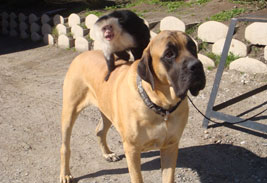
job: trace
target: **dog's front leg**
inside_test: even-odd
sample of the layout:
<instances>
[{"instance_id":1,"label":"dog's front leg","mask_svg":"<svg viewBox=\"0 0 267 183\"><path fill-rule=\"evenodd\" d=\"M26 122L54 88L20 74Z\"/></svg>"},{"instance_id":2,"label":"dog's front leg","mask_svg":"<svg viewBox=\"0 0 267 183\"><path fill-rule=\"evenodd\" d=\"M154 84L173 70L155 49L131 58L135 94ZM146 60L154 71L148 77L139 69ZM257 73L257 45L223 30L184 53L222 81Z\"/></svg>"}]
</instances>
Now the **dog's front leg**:
<instances>
[{"instance_id":1,"label":"dog's front leg","mask_svg":"<svg viewBox=\"0 0 267 183\"><path fill-rule=\"evenodd\" d=\"M143 181L141 173L141 150L137 147L131 144L124 142L124 145L123 143L125 153L128 166L129 172L131 179L131 183L143 183Z\"/></svg>"},{"instance_id":2,"label":"dog's front leg","mask_svg":"<svg viewBox=\"0 0 267 183\"><path fill-rule=\"evenodd\" d=\"M178 144L175 144L167 148L165 148L160 150L161 161L162 177L162 183L173 183L174 181L174 175L176 164L177 159L178 155Z\"/></svg>"}]
</instances>

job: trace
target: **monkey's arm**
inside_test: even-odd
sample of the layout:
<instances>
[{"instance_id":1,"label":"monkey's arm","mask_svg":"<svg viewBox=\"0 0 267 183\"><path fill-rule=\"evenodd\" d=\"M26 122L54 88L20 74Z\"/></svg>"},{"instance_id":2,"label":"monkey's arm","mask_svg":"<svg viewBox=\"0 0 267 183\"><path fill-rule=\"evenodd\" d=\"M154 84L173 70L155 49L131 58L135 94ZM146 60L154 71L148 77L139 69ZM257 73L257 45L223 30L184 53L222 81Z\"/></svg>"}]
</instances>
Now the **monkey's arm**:
<instances>
[{"instance_id":1,"label":"monkey's arm","mask_svg":"<svg viewBox=\"0 0 267 183\"><path fill-rule=\"evenodd\" d=\"M107 63L108 71L107 76L106 74L105 81L107 81L108 80L111 73L115 68L115 64L114 61L115 63L114 54L109 54L107 56L104 52L106 63Z\"/></svg>"}]
</instances>

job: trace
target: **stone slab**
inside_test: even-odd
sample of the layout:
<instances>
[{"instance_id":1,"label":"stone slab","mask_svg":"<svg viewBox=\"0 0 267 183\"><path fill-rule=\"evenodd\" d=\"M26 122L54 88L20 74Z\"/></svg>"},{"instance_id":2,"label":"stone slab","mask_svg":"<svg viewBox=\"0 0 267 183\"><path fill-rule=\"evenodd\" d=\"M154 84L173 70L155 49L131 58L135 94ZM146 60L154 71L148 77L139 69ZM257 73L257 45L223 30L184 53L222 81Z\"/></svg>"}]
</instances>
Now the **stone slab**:
<instances>
[{"instance_id":1,"label":"stone slab","mask_svg":"<svg viewBox=\"0 0 267 183\"><path fill-rule=\"evenodd\" d=\"M98 19L98 17L97 16L93 14L89 14L85 19L85 24L88 29L91 29L95 23Z\"/></svg>"},{"instance_id":2,"label":"stone slab","mask_svg":"<svg viewBox=\"0 0 267 183\"><path fill-rule=\"evenodd\" d=\"M59 35L58 40L58 46L61 48L70 48L74 46L74 39L70 38L63 34L61 35Z\"/></svg>"},{"instance_id":3,"label":"stone slab","mask_svg":"<svg viewBox=\"0 0 267 183\"><path fill-rule=\"evenodd\" d=\"M64 17L58 14L56 14L53 18L53 23L55 26L59 24L64 24L65 23L64 18Z\"/></svg>"},{"instance_id":4,"label":"stone slab","mask_svg":"<svg viewBox=\"0 0 267 183\"><path fill-rule=\"evenodd\" d=\"M43 14L41 17L41 23L44 24L48 24L51 19L47 14Z\"/></svg>"},{"instance_id":5,"label":"stone slab","mask_svg":"<svg viewBox=\"0 0 267 183\"><path fill-rule=\"evenodd\" d=\"M46 23L42 25L41 29L42 35L49 34L51 34L52 30L52 27L48 24Z\"/></svg>"},{"instance_id":6,"label":"stone slab","mask_svg":"<svg viewBox=\"0 0 267 183\"><path fill-rule=\"evenodd\" d=\"M250 73L267 73L267 65L262 62L258 60L253 58L246 57L244 58L240 58L230 63L229 68L231 70L236 70L241 72Z\"/></svg>"},{"instance_id":7,"label":"stone slab","mask_svg":"<svg viewBox=\"0 0 267 183\"><path fill-rule=\"evenodd\" d=\"M32 32L31 35L31 40L34 41L38 41L42 40L42 38L39 33L35 32Z\"/></svg>"},{"instance_id":8,"label":"stone slab","mask_svg":"<svg viewBox=\"0 0 267 183\"><path fill-rule=\"evenodd\" d=\"M30 25L30 31L33 32L39 32L41 29L40 25L34 22Z\"/></svg>"},{"instance_id":9,"label":"stone slab","mask_svg":"<svg viewBox=\"0 0 267 183\"><path fill-rule=\"evenodd\" d=\"M86 51L90 49L90 45L87 39L86 39L82 37L77 37L75 40L75 49L78 51Z\"/></svg>"},{"instance_id":10,"label":"stone slab","mask_svg":"<svg viewBox=\"0 0 267 183\"><path fill-rule=\"evenodd\" d=\"M68 18L68 25L71 27L75 25L77 25L81 23L81 18L79 17L80 16L74 13L72 13Z\"/></svg>"},{"instance_id":11,"label":"stone slab","mask_svg":"<svg viewBox=\"0 0 267 183\"><path fill-rule=\"evenodd\" d=\"M208 68L213 67L211 68L215 67L215 64L213 60L206 56L202 54L198 54L198 58L202 63L205 68Z\"/></svg>"},{"instance_id":12,"label":"stone slab","mask_svg":"<svg viewBox=\"0 0 267 183\"><path fill-rule=\"evenodd\" d=\"M179 19L173 16L168 16L164 18L160 21L160 29L161 31L166 30L176 30L185 32L185 23Z\"/></svg>"},{"instance_id":13,"label":"stone slab","mask_svg":"<svg viewBox=\"0 0 267 183\"><path fill-rule=\"evenodd\" d=\"M53 38L52 34L45 34L43 37L43 42L46 44L50 45L54 45L55 43L54 36Z\"/></svg>"},{"instance_id":14,"label":"stone slab","mask_svg":"<svg viewBox=\"0 0 267 183\"><path fill-rule=\"evenodd\" d=\"M242 42L236 39L232 39L229 50L229 51L228 55L230 52L232 53L236 56L243 57L247 56L247 46ZM225 38L224 38L222 39L221 39L215 42L212 46L212 52L217 55L221 55L222 54L223 46L224 48Z\"/></svg>"},{"instance_id":15,"label":"stone slab","mask_svg":"<svg viewBox=\"0 0 267 183\"><path fill-rule=\"evenodd\" d=\"M267 45L267 23L255 22L246 27L245 32L245 39L251 43L253 44L260 45Z\"/></svg>"},{"instance_id":16,"label":"stone slab","mask_svg":"<svg viewBox=\"0 0 267 183\"><path fill-rule=\"evenodd\" d=\"M29 20L28 18L29 22L29 24L31 24L39 20L39 19L35 14L31 13L29 16Z\"/></svg>"},{"instance_id":17,"label":"stone slab","mask_svg":"<svg viewBox=\"0 0 267 183\"><path fill-rule=\"evenodd\" d=\"M207 21L209 22L205 22L198 27L198 33L197 31L198 38L199 38L203 41L211 43L213 43L223 38L227 38L226 37L228 30L228 26L227 26L222 23L215 21Z\"/></svg>"},{"instance_id":18,"label":"stone slab","mask_svg":"<svg viewBox=\"0 0 267 183\"><path fill-rule=\"evenodd\" d=\"M24 14L23 13L19 13L18 18L20 23L21 22L25 22L26 21L28 17Z\"/></svg>"}]
</instances>

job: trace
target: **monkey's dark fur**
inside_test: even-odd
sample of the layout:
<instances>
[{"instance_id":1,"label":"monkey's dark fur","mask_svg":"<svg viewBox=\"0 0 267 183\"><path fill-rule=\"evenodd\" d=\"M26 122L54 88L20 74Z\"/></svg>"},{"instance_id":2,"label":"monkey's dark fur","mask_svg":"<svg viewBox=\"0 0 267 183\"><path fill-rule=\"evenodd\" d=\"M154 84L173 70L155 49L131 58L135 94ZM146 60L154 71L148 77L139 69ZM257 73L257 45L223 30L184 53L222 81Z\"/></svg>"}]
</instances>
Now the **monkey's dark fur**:
<instances>
[{"instance_id":1,"label":"monkey's dark fur","mask_svg":"<svg viewBox=\"0 0 267 183\"><path fill-rule=\"evenodd\" d=\"M107 81L111 72L115 69L114 58L115 53L120 59L129 60L130 56L126 51L131 51L134 57L134 60L141 58L143 51L149 43L150 39L150 32L149 28L145 25L144 20L137 16L134 12L127 10L119 10L103 16L99 18L95 24L96 27L101 30L105 23L110 24L118 31L114 31L114 34L119 34L117 38L113 41L107 42L102 41L103 48L102 49L104 53L106 60L108 68L108 73L105 79ZM117 19L117 23L112 23L113 19Z\"/></svg>"}]
</instances>

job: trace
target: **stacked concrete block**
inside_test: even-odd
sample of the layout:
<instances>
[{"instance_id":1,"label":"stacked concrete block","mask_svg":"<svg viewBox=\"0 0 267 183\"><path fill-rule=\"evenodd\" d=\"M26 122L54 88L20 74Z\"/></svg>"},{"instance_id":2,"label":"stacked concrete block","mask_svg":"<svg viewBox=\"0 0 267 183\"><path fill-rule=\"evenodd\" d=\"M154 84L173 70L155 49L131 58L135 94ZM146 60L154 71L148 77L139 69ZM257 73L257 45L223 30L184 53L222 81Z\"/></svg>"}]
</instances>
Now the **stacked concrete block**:
<instances>
[{"instance_id":1,"label":"stacked concrete block","mask_svg":"<svg viewBox=\"0 0 267 183\"><path fill-rule=\"evenodd\" d=\"M1 15L1 33L5 35L9 34L9 14L5 12L2 12Z\"/></svg>"},{"instance_id":2,"label":"stacked concrete block","mask_svg":"<svg viewBox=\"0 0 267 183\"><path fill-rule=\"evenodd\" d=\"M36 15L32 13L31 13L28 18L28 21L30 25L30 36L32 41L38 41L42 40L41 33L40 17L39 17Z\"/></svg>"},{"instance_id":3,"label":"stacked concrete block","mask_svg":"<svg viewBox=\"0 0 267 183\"><path fill-rule=\"evenodd\" d=\"M30 36L30 25L28 20L28 16L24 15L26 14L20 13L19 12L18 18L19 24L18 22L19 26L19 34L20 38L25 39L29 38Z\"/></svg>"},{"instance_id":4,"label":"stacked concrete block","mask_svg":"<svg viewBox=\"0 0 267 183\"><path fill-rule=\"evenodd\" d=\"M13 37L19 36L18 35L18 19L17 15L13 12L11 12L9 16L9 35Z\"/></svg>"}]
</instances>

